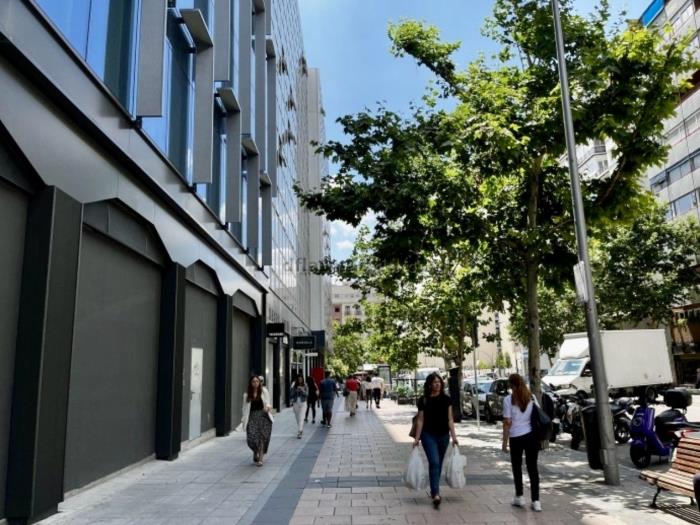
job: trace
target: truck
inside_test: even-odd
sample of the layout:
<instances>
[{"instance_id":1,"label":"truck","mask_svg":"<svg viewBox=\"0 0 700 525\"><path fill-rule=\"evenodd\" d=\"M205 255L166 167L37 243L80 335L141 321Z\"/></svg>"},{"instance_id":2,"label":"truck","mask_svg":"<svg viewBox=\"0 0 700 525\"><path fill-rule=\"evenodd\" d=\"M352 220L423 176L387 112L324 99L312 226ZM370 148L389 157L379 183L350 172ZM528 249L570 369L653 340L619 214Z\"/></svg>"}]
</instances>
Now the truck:
<instances>
[{"instance_id":1,"label":"truck","mask_svg":"<svg viewBox=\"0 0 700 525\"><path fill-rule=\"evenodd\" d=\"M639 329L635 330L601 330L601 335L603 359L608 386L611 396L630 394L643 395L650 401L655 400L659 391L664 390L673 383L673 377L665 330L661 329ZM559 352L559 357L542 381L557 390L572 390L578 395L588 397L593 386L593 375L590 361L588 337L586 333L574 333L564 335L564 341Z\"/></svg>"}]
</instances>

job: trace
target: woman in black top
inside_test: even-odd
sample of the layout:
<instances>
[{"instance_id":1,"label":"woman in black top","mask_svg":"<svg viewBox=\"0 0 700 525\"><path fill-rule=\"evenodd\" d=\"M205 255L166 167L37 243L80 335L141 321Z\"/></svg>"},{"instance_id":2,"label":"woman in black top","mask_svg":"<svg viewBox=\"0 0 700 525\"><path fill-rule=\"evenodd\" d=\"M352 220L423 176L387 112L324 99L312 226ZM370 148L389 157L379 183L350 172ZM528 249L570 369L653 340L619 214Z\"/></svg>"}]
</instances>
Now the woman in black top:
<instances>
[{"instance_id":1,"label":"woman in black top","mask_svg":"<svg viewBox=\"0 0 700 525\"><path fill-rule=\"evenodd\" d=\"M312 423L316 424L315 423L316 409L316 404L318 400L319 394L318 388L316 382L312 376L308 376L307 379L308 390L307 405L305 417L304 421L308 422L309 409L312 411Z\"/></svg>"},{"instance_id":2,"label":"woman in black top","mask_svg":"<svg viewBox=\"0 0 700 525\"><path fill-rule=\"evenodd\" d=\"M424 383L424 396L418 400L418 415L416 427L416 436L413 446L416 447L421 441L428 460L431 495L434 507L438 508L441 501L439 493L439 482L444 458L451 434L454 446L459 445L456 435L450 398L444 393L444 381L438 373L431 373Z\"/></svg>"}]
</instances>

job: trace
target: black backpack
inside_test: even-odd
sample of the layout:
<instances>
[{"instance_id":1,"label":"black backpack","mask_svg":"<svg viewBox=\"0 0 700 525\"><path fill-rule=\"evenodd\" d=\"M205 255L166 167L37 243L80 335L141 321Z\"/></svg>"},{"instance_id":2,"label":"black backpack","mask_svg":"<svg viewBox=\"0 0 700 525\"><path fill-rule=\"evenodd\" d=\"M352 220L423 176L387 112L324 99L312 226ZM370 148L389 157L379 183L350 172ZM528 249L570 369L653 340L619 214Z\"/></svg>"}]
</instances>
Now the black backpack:
<instances>
[{"instance_id":1,"label":"black backpack","mask_svg":"<svg viewBox=\"0 0 700 525\"><path fill-rule=\"evenodd\" d=\"M551 419L533 400L531 416L531 424L532 430L538 441L548 441L552 432L552 423Z\"/></svg>"}]
</instances>

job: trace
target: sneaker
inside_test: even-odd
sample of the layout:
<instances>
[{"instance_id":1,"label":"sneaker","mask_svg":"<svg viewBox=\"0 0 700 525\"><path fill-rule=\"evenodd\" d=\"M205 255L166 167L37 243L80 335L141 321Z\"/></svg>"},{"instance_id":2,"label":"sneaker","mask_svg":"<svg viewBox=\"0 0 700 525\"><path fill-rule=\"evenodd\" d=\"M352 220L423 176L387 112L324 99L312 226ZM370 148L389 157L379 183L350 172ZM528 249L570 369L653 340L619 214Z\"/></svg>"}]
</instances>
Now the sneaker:
<instances>
[{"instance_id":1,"label":"sneaker","mask_svg":"<svg viewBox=\"0 0 700 525\"><path fill-rule=\"evenodd\" d=\"M315 420L312 420L312 424L315 424Z\"/></svg>"},{"instance_id":2,"label":"sneaker","mask_svg":"<svg viewBox=\"0 0 700 525\"><path fill-rule=\"evenodd\" d=\"M306 417L304 420L305 423L308 423L308 419Z\"/></svg>"},{"instance_id":3,"label":"sneaker","mask_svg":"<svg viewBox=\"0 0 700 525\"><path fill-rule=\"evenodd\" d=\"M531 507L533 511L537 512L541 512L542 510L541 504L540 501L533 501Z\"/></svg>"},{"instance_id":4,"label":"sneaker","mask_svg":"<svg viewBox=\"0 0 700 525\"><path fill-rule=\"evenodd\" d=\"M297 435L297 438L300 439L301 439L302 435L302 431L299 431Z\"/></svg>"},{"instance_id":5,"label":"sneaker","mask_svg":"<svg viewBox=\"0 0 700 525\"><path fill-rule=\"evenodd\" d=\"M519 507L523 507L525 504L525 500L523 496L515 496L512 501L512 506Z\"/></svg>"},{"instance_id":6,"label":"sneaker","mask_svg":"<svg viewBox=\"0 0 700 525\"><path fill-rule=\"evenodd\" d=\"M332 428L332 425L329 423L327 426L327 428Z\"/></svg>"}]
</instances>

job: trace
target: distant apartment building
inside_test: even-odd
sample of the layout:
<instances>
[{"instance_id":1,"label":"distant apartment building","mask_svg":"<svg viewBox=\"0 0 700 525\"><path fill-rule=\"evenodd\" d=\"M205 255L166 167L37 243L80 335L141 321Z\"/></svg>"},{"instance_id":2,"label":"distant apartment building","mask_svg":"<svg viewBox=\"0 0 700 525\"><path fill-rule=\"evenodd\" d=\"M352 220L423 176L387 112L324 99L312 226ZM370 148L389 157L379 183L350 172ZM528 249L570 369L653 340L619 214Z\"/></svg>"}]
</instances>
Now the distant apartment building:
<instances>
[{"instance_id":1,"label":"distant apartment building","mask_svg":"<svg viewBox=\"0 0 700 525\"><path fill-rule=\"evenodd\" d=\"M31 522L54 511L64 495L151 457L175 461L181 448L211 437L227 435L240 422L243 394L251 374L262 375L278 409L285 404L292 375L307 366L304 353L295 348L295 338L327 329L318 305L331 298L297 262L315 259L328 243L327 235L302 212L292 187L297 182L309 188L324 169L309 153L308 141L323 128L320 94L310 102L309 85L318 81L305 60L298 0L0 0L0 268L6 277L0 281L0 522Z\"/></svg>"},{"instance_id":2,"label":"distant apartment building","mask_svg":"<svg viewBox=\"0 0 700 525\"><path fill-rule=\"evenodd\" d=\"M353 318L362 321L366 319L366 312L361 302L363 298L362 292L347 284L332 284L332 321L344 324ZM367 303L372 304L376 304L383 301L382 295L372 292L364 298Z\"/></svg>"},{"instance_id":3,"label":"distant apartment building","mask_svg":"<svg viewBox=\"0 0 700 525\"><path fill-rule=\"evenodd\" d=\"M647 171L648 186L659 200L667 205L667 216L670 221L690 216L700 220L700 70L691 77L694 87L679 98L676 114L665 122L666 141L670 147L668 158L663 164ZM675 359L677 379L681 382L695 382L695 371L700 365L700 305L699 301L674 308L675 318L683 321L672 328L673 351ZM643 25L659 27L670 26L671 30L670 38L692 34L691 45L695 52L696 58L700 58L700 37L697 32L700 27L700 4L692 0L652 0L639 20Z\"/></svg>"}]
</instances>

